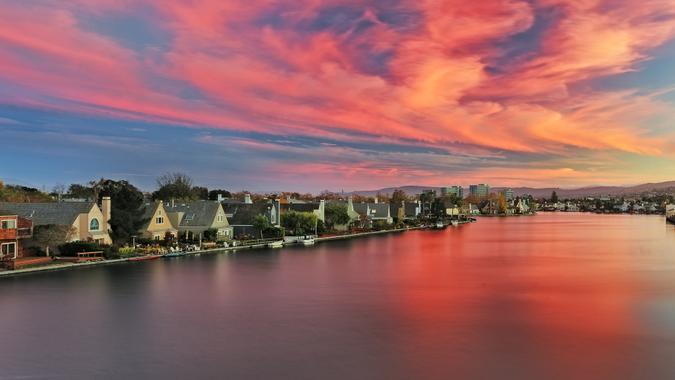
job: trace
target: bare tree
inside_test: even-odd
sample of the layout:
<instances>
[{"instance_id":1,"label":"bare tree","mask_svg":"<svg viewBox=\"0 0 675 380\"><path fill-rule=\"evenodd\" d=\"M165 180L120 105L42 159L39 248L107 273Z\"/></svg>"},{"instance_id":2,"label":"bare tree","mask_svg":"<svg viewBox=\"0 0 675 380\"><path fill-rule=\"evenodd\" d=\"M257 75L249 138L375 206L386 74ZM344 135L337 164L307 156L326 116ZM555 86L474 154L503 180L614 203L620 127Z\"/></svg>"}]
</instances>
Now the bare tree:
<instances>
[{"instance_id":1,"label":"bare tree","mask_svg":"<svg viewBox=\"0 0 675 380\"><path fill-rule=\"evenodd\" d=\"M72 237L76 230L72 226L56 225L43 225L41 226L35 226L32 241L35 245L46 251L46 256L50 256L50 247L56 247L65 243Z\"/></svg>"}]
</instances>

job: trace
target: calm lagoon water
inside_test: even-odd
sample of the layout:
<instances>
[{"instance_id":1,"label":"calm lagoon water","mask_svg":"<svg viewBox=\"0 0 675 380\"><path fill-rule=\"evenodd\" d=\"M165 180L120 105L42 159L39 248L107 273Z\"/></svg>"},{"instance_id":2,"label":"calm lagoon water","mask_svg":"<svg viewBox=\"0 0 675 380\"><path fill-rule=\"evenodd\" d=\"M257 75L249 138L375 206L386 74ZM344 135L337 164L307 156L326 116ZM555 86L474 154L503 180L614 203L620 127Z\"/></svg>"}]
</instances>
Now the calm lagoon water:
<instances>
[{"instance_id":1,"label":"calm lagoon water","mask_svg":"<svg viewBox=\"0 0 675 380\"><path fill-rule=\"evenodd\" d=\"M0 379L451 379L675 379L675 227L666 225L662 217L573 214L541 214L532 218L482 218L478 223L440 231L419 231L304 247L185 258L0 279Z\"/></svg>"}]
</instances>

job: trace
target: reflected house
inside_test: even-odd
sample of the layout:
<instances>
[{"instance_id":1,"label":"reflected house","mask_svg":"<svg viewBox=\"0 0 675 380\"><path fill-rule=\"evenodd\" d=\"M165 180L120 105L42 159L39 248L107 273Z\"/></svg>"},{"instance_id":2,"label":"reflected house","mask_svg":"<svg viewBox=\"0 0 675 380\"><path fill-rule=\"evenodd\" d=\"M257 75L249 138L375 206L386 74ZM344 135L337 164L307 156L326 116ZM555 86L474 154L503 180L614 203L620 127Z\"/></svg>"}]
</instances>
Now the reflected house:
<instances>
[{"instance_id":1,"label":"reflected house","mask_svg":"<svg viewBox=\"0 0 675 380\"><path fill-rule=\"evenodd\" d=\"M253 227L255 218L258 214L264 216L272 226L279 228L281 225L279 214L280 204L279 200L266 200L268 201L253 202L249 203L245 202L228 202L223 204L223 208L232 230L233 237L238 238L246 236L256 236L259 232Z\"/></svg>"},{"instance_id":2,"label":"reflected house","mask_svg":"<svg viewBox=\"0 0 675 380\"><path fill-rule=\"evenodd\" d=\"M145 204L145 208L143 218L146 221L139 231L139 233L142 237L153 240L164 240L169 235L173 237L178 237L178 230L171 221L162 201L156 201L154 202Z\"/></svg>"},{"instance_id":3,"label":"reflected house","mask_svg":"<svg viewBox=\"0 0 675 380\"><path fill-rule=\"evenodd\" d=\"M201 201L185 202L177 203L173 202L169 205L163 205L172 225L178 230L179 235L184 236L184 235L197 236L208 230L215 230L217 238L222 239L231 239L233 236L233 228L230 226L222 205L216 201Z\"/></svg>"},{"instance_id":4,"label":"reflected house","mask_svg":"<svg viewBox=\"0 0 675 380\"><path fill-rule=\"evenodd\" d=\"M73 231L68 240L69 242L76 241L94 241L101 244L111 244L112 240L109 234L109 224L111 209L111 202L110 197L103 197L101 207L95 202L70 201L46 203L18 203L0 202L0 210L32 221L33 227L50 225L71 226Z\"/></svg>"},{"instance_id":5,"label":"reflected house","mask_svg":"<svg viewBox=\"0 0 675 380\"><path fill-rule=\"evenodd\" d=\"M32 237L33 229L33 224L31 220L15 215L10 212L0 209L0 261L6 266L13 267L15 260L29 257L30 255L22 243L22 240L27 239Z\"/></svg>"}]
</instances>

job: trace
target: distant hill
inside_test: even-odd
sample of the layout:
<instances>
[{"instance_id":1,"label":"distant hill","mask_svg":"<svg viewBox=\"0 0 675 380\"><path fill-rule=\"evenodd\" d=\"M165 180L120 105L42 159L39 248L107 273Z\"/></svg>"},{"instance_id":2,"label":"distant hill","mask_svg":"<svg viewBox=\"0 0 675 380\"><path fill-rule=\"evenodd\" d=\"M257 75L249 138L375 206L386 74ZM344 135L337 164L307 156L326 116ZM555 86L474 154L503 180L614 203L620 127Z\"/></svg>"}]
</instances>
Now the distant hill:
<instances>
[{"instance_id":1,"label":"distant hill","mask_svg":"<svg viewBox=\"0 0 675 380\"><path fill-rule=\"evenodd\" d=\"M512 188L515 195L520 196L525 194L529 194L536 198L549 197L554 190L560 198L574 198L605 195L612 196L620 196L637 195L650 192L671 192L675 193L675 181L669 181L658 183L650 183L633 186L604 186L586 187L573 189L557 188L542 188L520 187ZM374 190L354 191L349 194L358 194L364 196L374 196L378 194L386 194L390 195L395 190L400 189L409 194L419 194L424 190L431 189L440 191L440 187L426 186L414 186L391 187ZM496 192L504 189L504 187L494 187L490 190ZM465 194L468 194L468 188L465 188Z\"/></svg>"}]
</instances>

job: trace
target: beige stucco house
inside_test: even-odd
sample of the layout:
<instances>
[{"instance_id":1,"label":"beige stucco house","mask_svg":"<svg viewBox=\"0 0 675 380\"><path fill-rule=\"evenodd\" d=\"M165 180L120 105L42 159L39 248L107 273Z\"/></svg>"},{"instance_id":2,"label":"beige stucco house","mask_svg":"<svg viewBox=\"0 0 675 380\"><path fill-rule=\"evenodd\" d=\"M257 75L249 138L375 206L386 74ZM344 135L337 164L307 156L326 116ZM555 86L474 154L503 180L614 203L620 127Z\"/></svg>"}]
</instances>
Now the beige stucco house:
<instances>
[{"instance_id":1,"label":"beige stucco house","mask_svg":"<svg viewBox=\"0 0 675 380\"><path fill-rule=\"evenodd\" d=\"M167 234L177 237L178 231L172 222L166 209L161 201L155 201L157 202L145 204L145 212L143 218L147 221L140 230L139 233L142 237L155 240L164 240Z\"/></svg>"},{"instance_id":2,"label":"beige stucco house","mask_svg":"<svg viewBox=\"0 0 675 380\"><path fill-rule=\"evenodd\" d=\"M0 202L0 207L3 211L10 212L32 221L34 226L54 225L71 226L73 231L67 241L93 241L103 244L112 244L109 222L111 213L111 201L109 197L103 197L101 208L96 202L69 201L46 203L18 203Z\"/></svg>"},{"instance_id":3,"label":"beige stucco house","mask_svg":"<svg viewBox=\"0 0 675 380\"><path fill-rule=\"evenodd\" d=\"M164 207L169 216L172 225L176 227L181 236L186 235L197 236L208 230L215 230L218 237L224 239L229 239L233 237L233 229L229 223L222 205L220 202L210 201L195 201L189 202L173 203Z\"/></svg>"}]
</instances>

